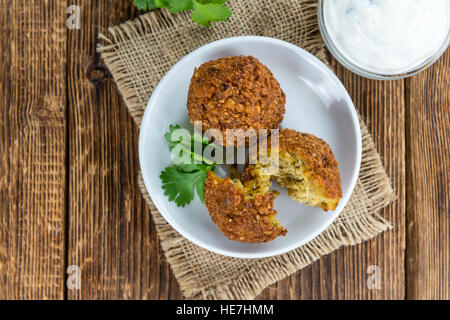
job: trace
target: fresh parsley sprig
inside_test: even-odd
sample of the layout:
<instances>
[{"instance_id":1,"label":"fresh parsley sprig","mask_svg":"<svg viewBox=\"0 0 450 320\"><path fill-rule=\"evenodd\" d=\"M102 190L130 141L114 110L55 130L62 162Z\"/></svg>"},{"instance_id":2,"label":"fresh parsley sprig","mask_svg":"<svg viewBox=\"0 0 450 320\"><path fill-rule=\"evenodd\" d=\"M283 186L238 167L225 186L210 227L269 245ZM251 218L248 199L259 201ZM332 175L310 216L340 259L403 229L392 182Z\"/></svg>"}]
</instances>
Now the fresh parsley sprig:
<instances>
[{"instance_id":1,"label":"fresh parsley sprig","mask_svg":"<svg viewBox=\"0 0 450 320\"><path fill-rule=\"evenodd\" d=\"M224 5L227 0L134 0L134 4L139 10L151 11L160 8L167 8L170 13L192 10L191 17L193 21L205 26L209 26L211 21L226 21L231 15L231 11L228 7Z\"/></svg>"},{"instance_id":2,"label":"fresh parsley sprig","mask_svg":"<svg viewBox=\"0 0 450 320\"><path fill-rule=\"evenodd\" d=\"M169 201L175 201L178 207L183 207L189 204L194 199L194 191L195 189L202 203L204 203L204 186L206 179L207 172L215 169L216 163L194 152L194 147L195 143L200 143L202 147L202 151L209 146L217 147L207 139L196 133L192 134L187 137L181 136L176 140L173 133L177 130L182 128L178 125L170 125L169 130L164 136L168 143L171 153L177 147L176 151L180 152L179 156L182 157L184 152L189 160L180 164L174 164L165 168L160 174L160 178L163 184L164 194L168 197Z\"/></svg>"}]
</instances>

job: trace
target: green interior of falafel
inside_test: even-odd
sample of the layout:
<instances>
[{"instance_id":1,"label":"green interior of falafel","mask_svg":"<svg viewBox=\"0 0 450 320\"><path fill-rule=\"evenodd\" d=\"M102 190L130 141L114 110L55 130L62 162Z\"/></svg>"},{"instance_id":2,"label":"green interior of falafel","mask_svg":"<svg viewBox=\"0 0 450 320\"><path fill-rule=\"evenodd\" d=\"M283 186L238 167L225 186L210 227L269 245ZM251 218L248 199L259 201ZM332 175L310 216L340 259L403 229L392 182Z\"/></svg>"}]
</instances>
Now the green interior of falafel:
<instances>
[{"instance_id":1,"label":"green interior of falafel","mask_svg":"<svg viewBox=\"0 0 450 320\"><path fill-rule=\"evenodd\" d=\"M256 164L251 165L251 173L252 179L245 183L246 193L254 195L263 194L269 191L272 184L270 180L275 180L283 187L287 189L289 195L293 200L307 205L324 208L331 207L334 200L326 198L322 189L318 187L308 172L307 165L296 155L285 151L279 152L279 157L261 156Z\"/></svg>"}]
</instances>

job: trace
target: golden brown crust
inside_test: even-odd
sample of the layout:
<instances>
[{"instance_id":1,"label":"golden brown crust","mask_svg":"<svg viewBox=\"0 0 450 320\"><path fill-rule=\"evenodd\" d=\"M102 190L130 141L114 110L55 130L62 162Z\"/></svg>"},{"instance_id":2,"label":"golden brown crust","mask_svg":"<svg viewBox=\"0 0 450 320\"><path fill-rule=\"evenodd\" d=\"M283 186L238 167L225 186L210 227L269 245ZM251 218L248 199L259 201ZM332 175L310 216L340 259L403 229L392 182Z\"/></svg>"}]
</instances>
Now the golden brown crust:
<instances>
[{"instance_id":1,"label":"golden brown crust","mask_svg":"<svg viewBox=\"0 0 450 320\"><path fill-rule=\"evenodd\" d=\"M317 185L323 189L325 196L332 198L341 198L342 194L340 174L338 167L338 164L330 147L325 141L311 134L302 133L292 129L281 129L279 136L279 150L297 154L300 159L306 163L309 172L314 179Z\"/></svg>"},{"instance_id":2,"label":"golden brown crust","mask_svg":"<svg viewBox=\"0 0 450 320\"><path fill-rule=\"evenodd\" d=\"M285 152L296 155L306 167L305 173L323 193L324 201L319 206L326 211L336 209L338 203L342 195L341 180L337 162L331 149L327 143L321 139L313 135L296 131L292 129L283 129L279 131L279 144L277 149L270 147L270 140L268 140L270 152L268 153L273 155L274 151L278 151L280 156ZM247 165L241 177L242 183L246 186L253 183L257 177L261 174L254 170L254 165Z\"/></svg>"},{"instance_id":3,"label":"golden brown crust","mask_svg":"<svg viewBox=\"0 0 450 320\"><path fill-rule=\"evenodd\" d=\"M287 231L280 225L274 222L274 216L276 212L273 208L273 203L276 195L271 192L251 198L246 198L244 189L238 187L228 178L222 179L218 177L211 171L207 175L204 192L205 204L213 221L218 227L229 239L249 243L260 243L270 241L280 235L285 235Z\"/></svg>"},{"instance_id":4,"label":"golden brown crust","mask_svg":"<svg viewBox=\"0 0 450 320\"><path fill-rule=\"evenodd\" d=\"M190 85L187 105L190 122L202 121L203 130L214 129L219 129L222 133L225 140L225 129L255 129L257 133L259 129L277 129L284 117L286 97L278 82L269 69L252 56L236 56L232 57L222 58L204 63L199 68L195 70ZM226 146L226 141L222 142Z\"/></svg>"}]
</instances>

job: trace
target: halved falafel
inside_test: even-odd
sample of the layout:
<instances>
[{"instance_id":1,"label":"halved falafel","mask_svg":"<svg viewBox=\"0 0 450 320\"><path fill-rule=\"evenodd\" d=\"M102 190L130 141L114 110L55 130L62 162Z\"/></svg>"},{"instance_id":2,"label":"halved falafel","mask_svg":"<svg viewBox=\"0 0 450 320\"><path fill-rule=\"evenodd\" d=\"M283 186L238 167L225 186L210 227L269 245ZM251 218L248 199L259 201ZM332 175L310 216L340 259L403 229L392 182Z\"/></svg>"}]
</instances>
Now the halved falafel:
<instances>
[{"instance_id":1,"label":"halved falafel","mask_svg":"<svg viewBox=\"0 0 450 320\"><path fill-rule=\"evenodd\" d=\"M287 230L283 228L275 217L276 212L273 208L273 202L277 195L276 191L263 194L254 195L246 191L239 180L232 180L229 178L222 179L210 171L207 175L204 191L205 204L213 221L218 227L229 239L249 243L259 243L271 241L278 236L286 234Z\"/></svg>"},{"instance_id":2,"label":"halved falafel","mask_svg":"<svg viewBox=\"0 0 450 320\"><path fill-rule=\"evenodd\" d=\"M204 63L195 71L190 84L187 105L188 113L191 123L195 121L201 121L203 130L218 129L222 132L224 146L239 145L238 139L231 137L227 144L226 129L241 129L245 131L253 128L258 134L260 129L267 129L270 134L270 129L277 129L284 118L286 97L277 80L269 69L252 56L235 56L222 58Z\"/></svg>"},{"instance_id":3,"label":"halved falafel","mask_svg":"<svg viewBox=\"0 0 450 320\"><path fill-rule=\"evenodd\" d=\"M272 184L271 179L276 180L281 186L286 188L291 198L296 201L308 205L318 207L326 211L335 210L342 195L340 175L337 162L331 149L327 143L314 135L303 133L290 129L279 130L278 145L269 145L265 148L261 148L256 163L247 165L239 179L219 178L212 171L208 172L204 192L205 203L213 221L229 239L250 243L258 243L271 241L280 235L285 235L287 231L275 217L276 212L273 208L273 204L278 192L270 189Z\"/></svg>"},{"instance_id":4,"label":"halved falafel","mask_svg":"<svg viewBox=\"0 0 450 320\"><path fill-rule=\"evenodd\" d=\"M296 201L312 206L319 207L325 211L335 210L342 195L340 174L338 164L330 147L325 141L311 134L303 133L290 129L281 129L279 133L279 144L260 150L256 163L247 165L242 175L242 182L247 190L263 194L270 191L271 179L276 180L281 186L286 188L291 198Z\"/></svg>"}]
</instances>

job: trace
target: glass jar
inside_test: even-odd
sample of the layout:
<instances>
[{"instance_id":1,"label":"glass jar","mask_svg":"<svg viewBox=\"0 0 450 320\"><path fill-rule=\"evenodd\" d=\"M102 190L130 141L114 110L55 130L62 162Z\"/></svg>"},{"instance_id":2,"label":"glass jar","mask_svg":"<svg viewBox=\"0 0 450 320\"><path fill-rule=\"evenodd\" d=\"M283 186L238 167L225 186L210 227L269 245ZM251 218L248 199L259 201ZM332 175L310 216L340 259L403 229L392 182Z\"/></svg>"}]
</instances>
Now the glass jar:
<instances>
[{"instance_id":1,"label":"glass jar","mask_svg":"<svg viewBox=\"0 0 450 320\"><path fill-rule=\"evenodd\" d=\"M319 0L318 3L318 18L319 28L323 39L328 49L337 61L341 63L344 67L357 74L367 78L382 80L389 80L406 78L416 74L424 70L433 64L447 49L450 43L450 28L445 40L440 48L435 53L420 64L413 68L405 72L397 74L384 74L365 69L351 61L340 51L334 43L327 29L324 14L324 6L325 2L330 0ZM341 1L339 0L332 0L330 1Z\"/></svg>"}]
</instances>

